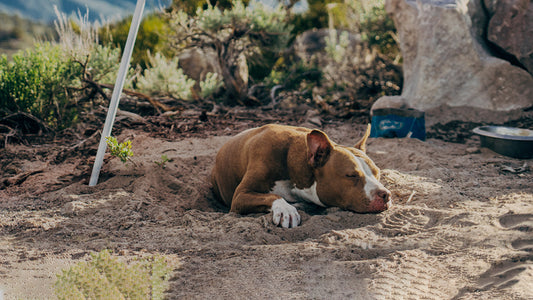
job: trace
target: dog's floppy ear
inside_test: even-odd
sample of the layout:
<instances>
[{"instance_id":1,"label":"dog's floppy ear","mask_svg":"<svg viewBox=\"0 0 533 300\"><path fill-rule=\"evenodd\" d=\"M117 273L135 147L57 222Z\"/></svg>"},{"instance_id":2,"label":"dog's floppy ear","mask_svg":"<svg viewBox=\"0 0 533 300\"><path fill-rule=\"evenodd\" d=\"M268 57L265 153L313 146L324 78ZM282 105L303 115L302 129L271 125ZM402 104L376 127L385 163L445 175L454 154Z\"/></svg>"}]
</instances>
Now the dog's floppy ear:
<instances>
[{"instance_id":1,"label":"dog's floppy ear","mask_svg":"<svg viewBox=\"0 0 533 300\"><path fill-rule=\"evenodd\" d=\"M370 135L371 129L371 124L368 124L366 131L364 135L359 142L358 141L354 147L354 148L359 149L364 152L366 153L366 144L367 140Z\"/></svg>"},{"instance_id":2,"label":"dog's floppy ear","mask_svg":"<svg viewBox=\"0 0 533 300\"><path fill-rule=\"evenodd\" d=\"M309 165L315 168L323 166L327 161L333 146L330 141L326 134L321 131L317 130L312 130L307 136L307 145L308 157L307 155Z\"/></svg>"}]
</instances>

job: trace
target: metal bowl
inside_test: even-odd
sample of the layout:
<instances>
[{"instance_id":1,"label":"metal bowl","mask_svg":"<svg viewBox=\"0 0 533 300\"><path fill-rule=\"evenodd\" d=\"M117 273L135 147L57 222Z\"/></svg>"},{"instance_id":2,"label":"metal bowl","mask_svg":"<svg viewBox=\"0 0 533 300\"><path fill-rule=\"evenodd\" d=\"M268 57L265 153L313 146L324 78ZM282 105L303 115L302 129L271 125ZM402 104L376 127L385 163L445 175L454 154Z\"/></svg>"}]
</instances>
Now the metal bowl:
<instances>
[{"instance_id":1,"label":"metal bowl","mask_svg":"<svg viewBox=\"0 0 533 300\"><path fill-rule=\"evenodd\" d=\"M533 131L531 130L511 127L495 126L481 126L475 128L472 132L480 136L481 146L488 148L500 154L511 157L525 159L533 158Z\"/></svg>"}]
</instances>

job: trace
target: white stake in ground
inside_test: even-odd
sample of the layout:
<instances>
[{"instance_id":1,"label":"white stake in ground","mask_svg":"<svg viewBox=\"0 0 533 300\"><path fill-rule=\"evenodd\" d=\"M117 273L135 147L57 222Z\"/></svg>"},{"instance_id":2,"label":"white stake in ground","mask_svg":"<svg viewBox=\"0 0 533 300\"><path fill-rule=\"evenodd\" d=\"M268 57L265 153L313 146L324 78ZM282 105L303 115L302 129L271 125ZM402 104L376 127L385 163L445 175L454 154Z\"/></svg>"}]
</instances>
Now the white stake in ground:
<instances>
[{"instance_id":1,"label":"white stake in ground","mask_svg":"<svg viewBox=\"0 0 533 300\"><path fill-rule=\"evenodd\" d=\"M104 127L102 132L100 141L92 172L89 184L89 186L94 186L97 184L105 153L107 147L106 138L110 136L118 107L120 96L122 92L134 45L138 30L142 17L145 4L145 0L138 0L136 6L123 54L120 65L118 74L109 107Z\"/></svg>"}]
</instances>

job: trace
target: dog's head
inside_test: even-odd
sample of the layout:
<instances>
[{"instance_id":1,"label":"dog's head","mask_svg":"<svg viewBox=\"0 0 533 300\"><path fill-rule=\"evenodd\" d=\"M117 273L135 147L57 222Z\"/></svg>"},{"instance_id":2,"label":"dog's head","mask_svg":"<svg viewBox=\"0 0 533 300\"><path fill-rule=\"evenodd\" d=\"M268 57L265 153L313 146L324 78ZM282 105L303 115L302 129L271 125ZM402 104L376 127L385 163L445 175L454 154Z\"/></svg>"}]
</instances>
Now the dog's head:
<instances>
[{"instance_id":1,"label":"dog's head","mask_svg":"<svg viewBox=\"0 0 533 300\"><path fill-rule=\"evenodd\" d=\"M307 135L307 158L309 165L313 168L316 181L316 189L319 201L328 206L333 206L361 213L377 213L388 209L391 204L391 193L379 182L380 170L366 154L366 142L370 133L370 124L363 138L353 147L347 147L334 144L322 131L314 130Z\"/></svg>"}]
</instances>

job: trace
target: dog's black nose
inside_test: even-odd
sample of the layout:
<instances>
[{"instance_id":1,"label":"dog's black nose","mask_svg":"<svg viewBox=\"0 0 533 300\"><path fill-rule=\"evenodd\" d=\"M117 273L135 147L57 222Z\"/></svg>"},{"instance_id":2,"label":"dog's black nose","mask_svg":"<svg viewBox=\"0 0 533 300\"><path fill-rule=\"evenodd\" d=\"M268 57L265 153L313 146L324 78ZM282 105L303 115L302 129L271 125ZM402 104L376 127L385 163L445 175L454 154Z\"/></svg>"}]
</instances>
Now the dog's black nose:
<instances>
[{"instance_id":1,"label":"dog's black nose","mask_svg":"<svg viewBox=\"0 0 533 300\"><path fill-rule=\"evenodd\" d=\"M385 203L387 203L389 200L391 196L391 192L387 190L383 189L381 189L376 192L376 197L381 200Z\"/></svg>"}]
</instances>

